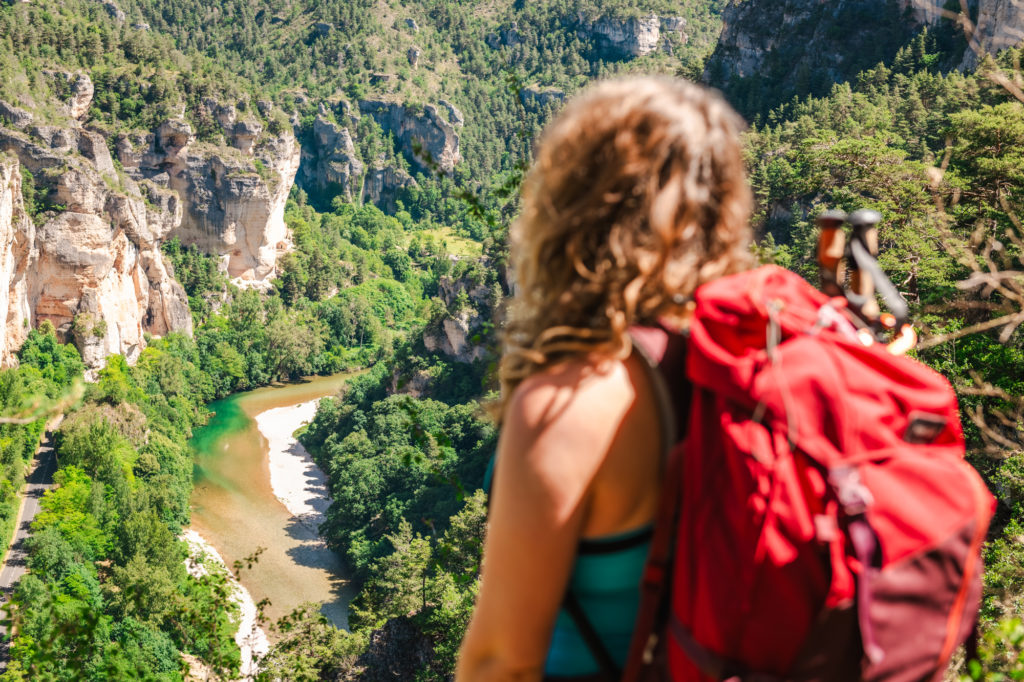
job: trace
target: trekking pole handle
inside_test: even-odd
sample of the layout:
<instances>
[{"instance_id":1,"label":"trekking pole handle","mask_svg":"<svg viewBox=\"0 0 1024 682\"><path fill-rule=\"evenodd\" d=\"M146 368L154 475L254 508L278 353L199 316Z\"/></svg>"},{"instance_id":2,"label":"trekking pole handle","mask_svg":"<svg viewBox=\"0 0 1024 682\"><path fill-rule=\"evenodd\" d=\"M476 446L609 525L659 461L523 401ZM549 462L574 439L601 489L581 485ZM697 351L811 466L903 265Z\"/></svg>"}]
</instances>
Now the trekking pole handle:
<instances>
[{"instance_id":1,"label":"trekking pole handle","mask_svg":"<svg viewBox=\"0 0 1024 682\"><path fill-rule=\"evenodd\" d=\"M882 297L889 311L896 320L896 329L900 328L908 322L909 307L906 301L879 265L875 258L860 240L855 238L850 242L850 252L853 260L856 264L859 272L869 277L873 286Z\"/></svg>"}]
</instances>

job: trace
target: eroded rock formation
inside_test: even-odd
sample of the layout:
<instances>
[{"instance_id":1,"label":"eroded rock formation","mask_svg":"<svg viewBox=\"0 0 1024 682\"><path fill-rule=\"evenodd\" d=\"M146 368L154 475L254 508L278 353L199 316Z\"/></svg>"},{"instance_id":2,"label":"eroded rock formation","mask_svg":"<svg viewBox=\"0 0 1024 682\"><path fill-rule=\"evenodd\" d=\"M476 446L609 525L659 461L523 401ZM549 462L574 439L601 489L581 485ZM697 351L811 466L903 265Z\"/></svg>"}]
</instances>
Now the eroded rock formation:
<instances>
[{"instance_id":1,"label":"eroded rock formation","mask_svg":"<svg viewBox=\"0 0 1024 682\"><path fill-rule=\"evenodd\" d=\"M145 346L145 333L160 335L173 331L192 332L192 321L184 291L173 278L158 245L181 222L181 204L176 195L151 183L139 183L117 174L101 136L83 129L36 126L28 134L0 128L0 150L8 155L2 165L0 197L0 247L4 247L0 275L0 311L6 321L1 360L8 364L29 328L49 319L65 340L75 340L88 367L101 367L109 354L121 353L132 362ZM64 210L43 212L38 229L20 204L21 165L32 173L36 186L45 191L48 203Z\"/></svg>"},{"instance_id":2,"label":"eroded rock formation","mask_svg":"<svg viewBox=\"0 0 1024 682\"><path fill-rule=\"evenodd\" d=\"M348 199L358 195L364 167L356 152L352 137L347 127L342 127L330 121L323 115L318 115L314 122L312 145L303 146L300 170L300 185L308 189L315 189L322 192L326 191L341 195Z\"/></svg>"},{"instance_id":3,"label":"eroded rock formation","mask_svg":"<svg viewBox=\"0 0 1024 682\"><path fill-rule=\"evenodd\" d=\"M277 258L289 245L284 218L285 203L300 163L300 147L290 129L273 136L261 137L262 125L253 119L238 119L233 109L221 108L216 115L232 147L225 147L196 142L191 126L182 119L167 120L154 133L146 135L122 135L116 143L119 162L134 179L149 179L153 184L176 191L183 202L183 219L174 232L185 244L195 244L209 253L221 255L228 275L241 285L267 286L276 273Z\"/></svg>"},{"instance_id":4,"label":"eroded rock formation","mask_svg":"<svg viewBox=\"0 0 1024 682\"><path fill-rule=\"evenodd\" d=\"M1019 0L976 0L976 16L974 37L963 55L960 65L960 70L969 70L975 68L980 60L979 55L996 54L1002 50L1024 43L1024 3ZM942 0L900 0L900 5L911 12L916 22L923 25L934 25L950 19L941 12L949 4Z\"/></svg>"},{"instance_id":5,"label":"eroded rock formation","mask_svg":"<svg viewBox=\"0 0 1024 682\"><path fill-rule=\"evenodd\" d=\"M396 201L403 190L418 186L416 181L404 170L390 166L372 168L366 173L363 184L362 201L372 203L388 213L394 213L397 207Z\"/></svg>"},{"instance_id":6,"label":"eroded rock formation","mask_svg":"<svg viewBox=\"0 0 1024 682\"><path fill-rule=\"evenodd\" d=\"M526 86L520 92L520 99L524 106L532 108L542 108L553 103L563 103L567 95L563 90L552 87Z\"/></svg>"},{"instance_id":7,"label":"eroded rock formation","mask_svg":"<svg viewBox=\"0 0 1024 682\"><path fill-rule=\"evenodd\" d=\"M245 108L203 101L204 113L220 124L226 144L197 143L190 124L179 118L168 120L152 132L122 133L115 142L119 166L110 155L106 130L87 121L95 86L84 73L48 72L65 94L58 118L39 119L15 104L0 103L0 249L0 317L6 326L0 344L0 362L8 364L29 329L48 319L66 341L74 340L90 368L102 367L108 354L119 353L133 361L145 346L145 334L162 335L172 331L192 332L192 321L185 294L159 249L172 235L221 257L224 270L240 284L269 287L280 252L290 247L284 216L285 203L299 165L300 148L290 128L269 136L262 121ZM22 167L32 174L42 212L33 219L20 202Z\"/></svg>"},{"instance_id":8,"label":"eroded rock formation","mask_svg":"<svg viewBox=\"0 0 1024 682\"><path fill-rule=\"evenodd\" d=\"M424 105L422 110L399 102L380 99L358 101L359 112L374 118L384 131L393 135L401 150L409 160L425 171L430 169L426 159L431 159L442 172L450 173L461 159L459 148L460 139L453 123L440 114L435 105Z\"/></svg>"},{"instance_id":9,"label":"eroded rock formation","mask_svg":"<svg viewBox=\"0 0 1024 682\"><path fill-rule=\"evenodd\" d=\"M28 301L26 273L34 266L38 254L35 250L35 227L24 209L20 165L15 157L8 155L0 156L0 318L5 326L0 337L0 366L7 367L14 363L13 354L24 340L31 322L31 312Z\"/></svg>"},{"instance_id":10,"label":"eroded rock formation","mask_svg":"<svg viewBox=\"0 0 1024 682\"><path fill-rule=\"evenodd\" d=\"M427 350L444 354L459 362L473 362L484 358L487 354L487 347L477 338L485 322L489 321L492 315L491 292L487 285L479 281L466 278L454 279L446 276L440 279L438 296L447 308L447 312L431 322L424 332L423 341Z\"/></svg>"},{"instance_id":11,"label":"eroded rock formation","mask_svg":"<svg viewBox=\"0 0 1024 682\"><path fill-rule=\"evenodd\" d=\"M979 0L975 34L970 47L965 53L960 69L973 69L979 61L979 54L995 54L1002 50L1024 43L1024 3L1019 0Z\"/></svg>"},{"instance_id":12,"label":"eroded rock formation","mask_svg":"<svg viewBox=\"0 0 1024 682\"><path fill-rule=\"evenodd\" d=\"M720 40L705 69L704 79L729 93L736 78L749 80L755 86L743 88L742 100L757 92L761 83L785 83L791 85L781 89L760 108L769 107L796 94L825 93L832 83L849 79L861 70L889 60L921 27L950 20L942 15L944 0L900 0L894 3L883 0L843 0L827 3L811 0L748 1L734 0L725 9L722 16L724 25ZM977 64L978 54L993 53L1024 41L1024 4L1017 0L978 0L976 36L960 61L960 69L972 68Z\"/></svg>"},{"instance_id":13,"label":"eroded rock formation","mask_svg":"<svg viewBox=\"0 0 1024 682\"><path fill-rule=\"evenodd\" d=\"M611 16L600 16L596 18L589 18L581 13L578 19L577 34L583 39L593 41L601 52L612 58L626 58L646 56L665 46L671 49L671 42L664 40L665 35L681 34L686 22L682 17L661 17L653 13L644 16L623 18Z\"/></svg>"}]
</instances>

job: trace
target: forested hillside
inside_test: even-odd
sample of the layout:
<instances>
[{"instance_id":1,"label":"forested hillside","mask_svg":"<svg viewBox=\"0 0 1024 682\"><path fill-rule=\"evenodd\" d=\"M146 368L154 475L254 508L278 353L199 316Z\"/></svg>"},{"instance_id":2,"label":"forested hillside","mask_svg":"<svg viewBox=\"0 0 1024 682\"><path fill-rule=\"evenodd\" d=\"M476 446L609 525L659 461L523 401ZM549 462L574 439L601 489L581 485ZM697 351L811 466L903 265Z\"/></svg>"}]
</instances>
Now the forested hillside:
<instances>
[{"instance_id":1,"label":"forested hillside","mask_svg":"<svg viewBox=\"0 0 1024 682\"><path fill-rule=\"evenodd\" d=\"M237 678L242 660L234 636L241 616L226 571L209 560L200 571L186 561L194 455L188 440L208 419L211 400L308 375L365 370L334 398L325 399L299 437L325 475L332 501L320 534L347 563L356 592L346 632L331 626L312 603L277 623L262 622L274 645L259 663L264 680L449 679L476 593L486 510L481 486L498 434L485 409L493 393L504 301L511 292L506 229L518 210L518 184L537 133L568 97L596 79L630 73L675 74L719 86L752 124L744 138L757 203L758 255L816 280L814 217L824 208L875 208L883 214L880 261L910 302L923 339L917 356L946 375L958 389L972 460L1001 502L988 547L981 667L961 669L974 680L1024 675L1024 566L1020 435L1024 371L1020 332L1024 197L1024 100L1019 49L959 71L978 10L959 21L915 14L908 3L843 3L841 7L788 0L784 20L800 41L781 42L770 21L777 4L752 0L493 0L476 2L379 0L36 0L0 4L0 298L6 321L0 376L0 438L0 529L6 542L13 528L24 471L51 416L66 415L55 437L60 470L33 526L28 574L12 596L13 636L4 680Z\"/></svg>"}]
</instances>

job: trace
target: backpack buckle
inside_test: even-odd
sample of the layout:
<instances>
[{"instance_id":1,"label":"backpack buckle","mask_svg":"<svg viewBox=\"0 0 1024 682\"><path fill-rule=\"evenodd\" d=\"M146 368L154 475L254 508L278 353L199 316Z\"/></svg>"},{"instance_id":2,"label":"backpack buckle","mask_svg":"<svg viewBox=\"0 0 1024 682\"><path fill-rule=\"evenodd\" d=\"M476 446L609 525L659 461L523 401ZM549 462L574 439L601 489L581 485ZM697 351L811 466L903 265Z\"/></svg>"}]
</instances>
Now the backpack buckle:
<instances>
[{"instance_id":1,"label":"backpack buckle","mask_svg":"<svg viewBox=\"0 0 1024 682\"><path fill-rule=\"evenodd\" d=\"M829 482L835 492L841 506L848 517L863 515L874 502L872 494L862 481L858 468L851 466L840 466L830 470L828 476Z\"/></svg>"}]
</instances>

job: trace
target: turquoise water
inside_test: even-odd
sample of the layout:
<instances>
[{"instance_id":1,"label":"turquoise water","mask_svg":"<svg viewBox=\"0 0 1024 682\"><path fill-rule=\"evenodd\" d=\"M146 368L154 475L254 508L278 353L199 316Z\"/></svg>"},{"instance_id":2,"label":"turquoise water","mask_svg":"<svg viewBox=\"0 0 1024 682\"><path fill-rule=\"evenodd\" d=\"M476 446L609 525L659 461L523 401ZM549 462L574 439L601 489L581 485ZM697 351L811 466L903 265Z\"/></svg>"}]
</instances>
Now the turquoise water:
<instances>
[{"instance_id":1,"label":"turquoise water","mask_svg":"<svg viewBox=\"0 0 1024 682\"><path fill-rule=\"evenodd\" d=\"M352 596L343 563L335 553L326 548L315 529L293 517L275 496L270 485L267 441L259 432L254 417L266 410L294 405L336 394L351 375L345 374L262 388L211 403L210 408L215 413L208 425L196 431L191 442L196 452L192 501L192 527L214 546L229 566L264 547L258 562L250 569L244 570L239 577L256 602L268 598L267 616L274 621L305 602L315 602L332 623L339 627L347 627L347 605ZM302 426L288 424L290 433Z\"/></svg>"}]
</instances>

